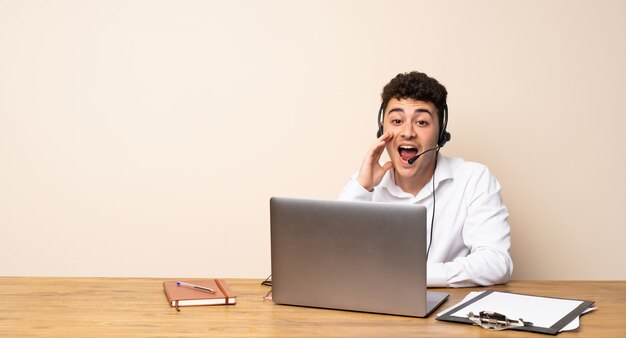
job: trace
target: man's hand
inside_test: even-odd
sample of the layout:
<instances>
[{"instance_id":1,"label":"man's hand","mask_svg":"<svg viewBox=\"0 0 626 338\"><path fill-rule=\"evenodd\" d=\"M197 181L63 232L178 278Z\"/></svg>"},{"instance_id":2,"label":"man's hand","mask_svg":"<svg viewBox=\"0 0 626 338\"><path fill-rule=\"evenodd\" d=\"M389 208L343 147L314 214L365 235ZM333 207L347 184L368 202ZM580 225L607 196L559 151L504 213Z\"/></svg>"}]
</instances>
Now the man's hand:
<instances>
[{"instance_id":1,"label":"man's hand","mask_svg":"<svg viewBox=\"0 0 626 338\"><path fill-rule=\"evenodd\" d=\"M386 132L374 142L368 151L363 161L356 180L362 186L369 191L372 191L374 187L380 183L384 175L392 166L392 162L390 160L381 166L379 163L380 158L385 148L386 144L392 140L394 136L392 132Z\"/></svg>"}]
</instances>

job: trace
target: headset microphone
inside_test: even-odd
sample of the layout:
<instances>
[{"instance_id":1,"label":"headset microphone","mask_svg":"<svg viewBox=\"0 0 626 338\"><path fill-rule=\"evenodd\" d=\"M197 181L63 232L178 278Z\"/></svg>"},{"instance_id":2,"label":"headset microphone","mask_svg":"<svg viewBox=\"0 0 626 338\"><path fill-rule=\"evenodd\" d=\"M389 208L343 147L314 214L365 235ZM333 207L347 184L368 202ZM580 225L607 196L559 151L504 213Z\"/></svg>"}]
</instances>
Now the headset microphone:
<instances>
[{"instance_id":1,"label":"headset microphone","mask_svg":"<svg viewBox=\"0 0 626 338\"><path fill-rule=\"evenodd\" d=\"M434 150L438 150L440 147L440 146L436 146L436 147L426 150L413 157L408 160L408 163L411 165L421 156L426 153Z\"/></svg>"}]
</instances>

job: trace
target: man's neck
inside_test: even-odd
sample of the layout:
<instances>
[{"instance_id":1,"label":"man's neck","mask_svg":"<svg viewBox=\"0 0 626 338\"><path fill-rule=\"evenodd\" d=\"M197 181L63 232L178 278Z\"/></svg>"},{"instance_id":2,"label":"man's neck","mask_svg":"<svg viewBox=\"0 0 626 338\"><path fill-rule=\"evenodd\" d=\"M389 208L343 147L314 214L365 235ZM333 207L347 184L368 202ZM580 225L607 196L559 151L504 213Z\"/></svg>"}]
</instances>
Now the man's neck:
<instances>
[{"instance_id":1,"label":"man's neck","mask_svg":"<svg viewBox=\"0 0 626 338\"><path fill-rule=\"evenodd\" d=\"M426 168L417 171L415 175L411 177L401 177L394 172L394 176L395 184L403 190L403 191L413 195L417 195L431 179L433 175L435 168L434 162L431 162Z\"/></svg>"}]
</instances>

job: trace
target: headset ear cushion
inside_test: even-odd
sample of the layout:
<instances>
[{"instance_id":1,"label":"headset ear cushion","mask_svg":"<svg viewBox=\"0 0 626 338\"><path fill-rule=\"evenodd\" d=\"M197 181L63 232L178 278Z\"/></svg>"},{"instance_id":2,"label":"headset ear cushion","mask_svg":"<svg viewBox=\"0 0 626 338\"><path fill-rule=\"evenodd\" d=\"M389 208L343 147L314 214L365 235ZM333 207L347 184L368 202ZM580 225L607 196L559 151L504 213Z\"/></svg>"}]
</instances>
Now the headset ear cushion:
<instances>
[{"instance_id":1,"label":"headset ear cushion","mask_svg":"<svg viewBox=\"0 0 626 338\"><path fill-rule=\"evenodd\" d=\"M451 138L451 134L448 132L446 131L442 133L438 144L440 146L438 147L443 147Z\"/></svg>"},{"instance_id":2,"label":"headset ear cushion","mask_svg":"<svg viewBox=\"0 0 626 338\"><path fill-rule=\"evenodd\" d=\"M377 133L377 138L379 138L384 134L383 125L384 112L385 102L383 101L379 109L377 119L378 128Z\"/></svg>"}]
</instances>

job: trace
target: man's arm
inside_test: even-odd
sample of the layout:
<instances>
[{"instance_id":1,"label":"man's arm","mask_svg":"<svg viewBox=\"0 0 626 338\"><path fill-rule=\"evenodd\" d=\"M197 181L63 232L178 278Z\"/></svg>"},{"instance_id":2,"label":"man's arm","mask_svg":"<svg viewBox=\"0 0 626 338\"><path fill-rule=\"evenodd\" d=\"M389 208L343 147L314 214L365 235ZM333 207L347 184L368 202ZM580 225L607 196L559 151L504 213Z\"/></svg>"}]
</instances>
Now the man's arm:
<instances>
[{"instance_id":1,"label":"man's arm","mask_svg":"<svg viewBox=\"0 0 626 338\"><path fill-rule=\"evenodd\" d=\"M467 215L462 231L463 243L471 252L465 257L459 257L450 262L428 264L428 286L439 286L464 287L479 285L485 286L506 283L510 278L513 268L512 260L509 253L510 247L510 226L508 222L508 212L502 201L500 194L500 186L496 179L485 168L474 182L470 183L466 200L467 206Z\"/></svg>"},{"instance_id":2,"label":"man's arm","mask_svg":"<svg viewBox=\"0 0 626 338\"><path fill-rule=\"evenodd\" d=\"M358 172L351 177L348 182L344 187L339 196L338 200L347 201L372 201L373 196L373 192L371 192L366 189L357 182L356 177L358 176Z\"/></svg>"}]
</instances>

